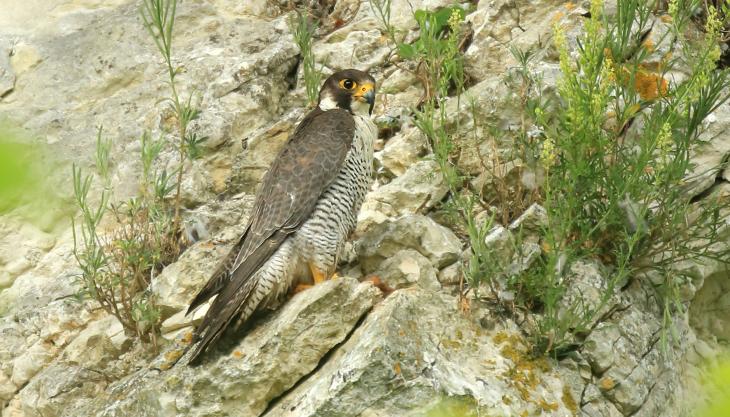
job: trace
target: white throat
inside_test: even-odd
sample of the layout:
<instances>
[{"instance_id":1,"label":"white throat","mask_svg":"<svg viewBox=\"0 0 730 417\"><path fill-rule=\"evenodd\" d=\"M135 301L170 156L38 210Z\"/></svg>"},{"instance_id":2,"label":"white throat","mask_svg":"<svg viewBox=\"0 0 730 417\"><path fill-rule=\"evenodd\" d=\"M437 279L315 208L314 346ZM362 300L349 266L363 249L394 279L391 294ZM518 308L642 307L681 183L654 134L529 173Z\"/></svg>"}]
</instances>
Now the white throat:
<instances>
[{"instance_id":1,"label":"white throat","mask_svg":"<svg viewBox=\"0 0 730 417\"><path fill-rule=\"evenodd\" d=\"M370 116L370 105L366 102L362 102L358 100L353 100L351 104L351 111L354 115L358 115L368 117ZM319 108L324 111L332 110L338 108L337 103L330 94L325 93L321 97L319 104Z\"/></svg>"},{"instance_id":2,"label":"white throat","mask_svg":"<svg viewBox=\"0 0 730 417\"><path fill-rule=\"evenodd\" d=\"M338 108L336 101L334 100L330 94L323 94L320 100L319 105L320 109L324 111L331 110Z\"/></svg>"}]
</instances>

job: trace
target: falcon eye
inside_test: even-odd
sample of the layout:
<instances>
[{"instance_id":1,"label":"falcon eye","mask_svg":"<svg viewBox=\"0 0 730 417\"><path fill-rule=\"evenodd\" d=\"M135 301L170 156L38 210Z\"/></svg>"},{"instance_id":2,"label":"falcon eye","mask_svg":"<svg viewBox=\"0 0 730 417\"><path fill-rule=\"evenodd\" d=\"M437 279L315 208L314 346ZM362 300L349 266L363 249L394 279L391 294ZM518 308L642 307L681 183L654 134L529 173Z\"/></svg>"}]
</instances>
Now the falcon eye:
<instances>
[{"instance_id":1,"label":"falcon eye","mask_svg":"<svg viewBox=\"0 0 730 417\"><path fill-rule=\"evenodd\" d=\"M355 88L357 84L353 81L349 79L345 79L341 81L340 82L340 86L345 89L347 90L351 90Z\"/></svg>"}]
</instances>

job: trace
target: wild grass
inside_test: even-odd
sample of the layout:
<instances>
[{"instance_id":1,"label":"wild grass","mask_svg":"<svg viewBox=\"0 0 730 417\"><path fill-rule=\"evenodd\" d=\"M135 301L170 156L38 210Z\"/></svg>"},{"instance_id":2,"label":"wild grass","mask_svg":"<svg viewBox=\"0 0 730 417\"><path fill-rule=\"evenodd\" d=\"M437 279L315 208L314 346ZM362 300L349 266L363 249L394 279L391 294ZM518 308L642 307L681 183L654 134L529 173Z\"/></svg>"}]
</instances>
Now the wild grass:
<instances>
[{"instance_id":1,"label":"wild grass","mask_svg":"<svg viewBox=\"0 0 730 417\"><path fill-rule=\"evenodd\" d=\"M471 102L462 103L465 82L459 40L461 14L459 7L414 12L420 29L418 39L410 44L396 44L400 55L425 69L425 101L414 111L416 124L428 139L450 192L444 208L455 215L472 249L463 275L468 289L490 288L495 297L502 290L515 293L513 302L531 311L536 319L531 337L535 353L559 355L578 346L614 293L631 282L651 276L662 305L665 334L671 333L673 317L684 309L679 289L691 278L677 266L685 261L730 261L728 246L717 245L726 227L720 213L730 208L730 201L710 197L696 203L686 191L692 169L692 150L702 142L703 120L728 99L729 71L717 68L724 25L715 10L709 5L701 39L691 40L684 34L700 1L670 1L664 18L670 29L658 39L646 40L652 25L652 5L640 0L618 0L616 14L604 15L602 1L593 1L574 58L561 23L554 24L553 45L559 56L561 75L553 101L542 96L541 80L529 70L533 52L512 50L519 64L506 75L507 85L518 90L521 114L519 133L486 129L493 140L498 135L509 136L514 144L509 156L522 159L523 168L535 178L533 189L510 189L498 182L492 183L495 198L484 201L485 192L469 188L472 178L461 170L455 156L464 145L458 113L470 110L475 119L470 135L475 136L480 122ZM511 221L532 202L540 202L547 211L547 224L539 233L542 254L531 267L499 283L496 278L510 274L497 250L484 242L495 221ZM592 304L564 305L564 296L571 285L570 266L581 260L599 263L605 267L606 281L602 296ZM394 33L382 1L372 1L381 7L379 14L386 34ZM496 169L503 162L490 155L481 161L485 171ZM681 68L689 76L670 82L670 73ZM660 54L655 48L659 44L670 44L669 53ZM519 231L512 248L518 252L522 244ZM477 145L491 138L474 136Z\"/></svg>"},{"instance_id":2,"label":"wild grass","mask_svg":"<svg viewBox=\"0 0 730 417\"><path fill-rule=\"evenodd\" d=\"M309 106L313 107L317 105L320 86L323 78L322 70L324 63L318 69L312 47L316 30L316 22L312 21L304 13L298 12L289 22L289 27L300 50L301 60L305 89L308 100Z\"/></svg>"},{"instance_id":3,"label":"wild grass","mask_svg":"<svg viewBox=\"0 0 730 417\"><path fill-rule=\"evenodd\" d=\"M156 345L160 314L148 285L164 266L175 260L183 248L181 212L181 183L184 177L186 161L192 161L202 153L200 146L205 139L189 129L190 122L200 114L192 104L192 94L185 100L181 100L176 82L179 71L172 63L173 30L177 5L177 0L144 0L141 10L142 20L164 61L170 88L170 96L160 101L168 103L175 118L175 133L162 131L156 139L147 130L140 138L140 159L142 170L139 185L140 195L119 203L112 203L114 190L111 175L112 141L104 138L102 128L98 130L96 144L96 173L101 182L100 192L92 193L95 175L83 173L81 168L73 166L74 197L81 214L79 219L74 219L74 255L80 270L81 296L94 299L103 309L117 318L126 330ZM174 149L178 155L177 167L171 172L159 166L161 152L168 147Z\"/></svg>"}]
</instances>

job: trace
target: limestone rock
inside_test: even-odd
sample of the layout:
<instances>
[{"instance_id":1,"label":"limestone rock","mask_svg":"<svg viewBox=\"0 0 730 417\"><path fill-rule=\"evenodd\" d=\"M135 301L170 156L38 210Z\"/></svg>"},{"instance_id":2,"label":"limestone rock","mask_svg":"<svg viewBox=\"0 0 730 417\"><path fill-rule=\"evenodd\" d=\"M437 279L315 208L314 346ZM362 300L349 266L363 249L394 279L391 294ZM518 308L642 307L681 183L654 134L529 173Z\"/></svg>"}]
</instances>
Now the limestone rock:
<instances>
[{"instance_id":1,"label":"limestone rock","mask_svg":"<svg viewBox=\"0 0 730 417\"><path fill-rule=\"evenodd\" d=\"M100 370L110 361L117 358L119 354L131 347L132 339L126 335L122 324L113 316L105 316L104 318L90 323L79 335L74 338L64 350L63 358L70 363L81 365L88 369Z\"/></svg>"},{"instance_id":2,"label":"limestone rock","mask_svg":"<svg viewBox=\"0 0 730 417\"><path fill-rule=\"evenodd\" d=\"M406 132L397 134L388 140L383 150L375 155L375 156L388 171L397 176L403 175L409 167L410 167L426 154L427 150L427 143L425 137L416 129L411 129Z\"/></svg>"},{"instance_id":3,"label":"limestone rock","mask_svg":"<svg viewBox=\"0 0 730 417\"><path fill-rule=\"evenodd\" d=\"M217 245L211 241L203 241L194 245L184 252L178 261L165 268L162 273L155 277L151 284L151 290L155 297L157 305L161 310L163 320L175 313L186 308L197 292L208 280L222 258L226 254L230 247L229 245ZM235 243L230 241L231 246Z\"/></svg>"},{"instance_id":4,"label":"limestone rock","mask_svg":"<svg viewBox=\"0 0 730 417\"><path fill-rule=\"evenodd\" d=\"M463 265L461 261L458 261L448 266L438 272L438 278L439 282L443 285L458 285L463 275Z\"/></svg>"},{"instance_id":5,"label":"limestone rock","mask_svg":"<svg viewBox=\"0 0 730 417\"><path fill-rule=\"evenodd\" d=\"M442 268L458 260L461 252L461 243L453 232L428 217L420 215L406 215L395 220L372 226L356 243L356 247L363 272L370 273L376 270L382 261L391 257L400 251L408 248L413 249L428 258L431 263L438 268Z\"/></svg>"},{"instance_id":6,"label":"limestone rock","mask_svg":"<svg viewBox=\"0 0 730 417\"><path fill-rule=\"evenodd\" d=\"M207 416L219 414L250 416L259 415L266 407L268 402L293 386L296 382L316 368L322 357L331 349L346 338L359 319L370 309L380 296L380 292L369 283L360 283L350 278L340 278L323 283L296 295L278 310L258 323L240 340L225 340L206 354L205 362L196 368L190 367L181 362L168 371L161 372L150 369L144 369L113 384L104 394L67 412L63 415L101 415L106 416L163 415ZM180 354L171 349L152 362L153 369L166 361L164 357L175 358Z\"/></svg>"},{"instance_id":7,"label":"limestone rock","mask_svg":"<svg viewBox=\"0 0 730 417\"><path fill-rule=\"evenodd\" d=\"M511 45L522 49L526 49L540 44L539 39L549 37L551 33L552 16L560 12L565 13L567 8L556 7L555 2L521 0L517 1L503 0L480 2L476 11L467 16L466 22L470 22L474 30L473 40L466 52L466 62L465 69L468 75L475 79L480 81L490 77L494 74L503 74L508 68L517 64L509 49Z\"/></svg>"},{"instance_id":8,"label":"limestone rock","mask_svg":"<svg viewBox=\"0 0 730 417\"><path fill-rule=\"evenodd\" d=\"M692 158L694 165L693 169L686 175L686 192L689 197L695 196L710 188L715 182L716 177L722 173L720 171L723 167L723 161L727 161L728 155L730 155L730 141L726 140L719 140L727 129L730 118L730 103L725 103L720 106L705 120L701 137L707 140L694 149Z\"/></svg>"},{"instance_id":9,"label":"limestone rock","mask_svg":"<svg viewBox=\"0 0 730 417\"><path fill-rule=\"evenodd\" d=\"M21 386L25 384L49 362L56 354L57 348L50 343L38 340L28 350L24 352L13 361L13 372L11 380L16 386Z\"/></svg>"},{"instance_id":10,"label":"limestone rock","mask_svg":"<svg viewBox=\"0 0 730 417\"><path fill-rule=\"evenodd\" d=\"M441 288L437 279L437 271L428 259L420 253L412 249L406 249L396 253L395 255L385 260L374 274L390 287L396 289L404 288L414 285L418 285L424 288L433 290Z\"/></svg>"},{"instance_id":11,"label":"limestone rock","mask_svg":"<svg viewBox=\"0 0 730 417\"><path fill-rule=\"evenodd\" d=\"M268 412L264 417L322 417L360 415L402 415L444 395L471 396L485 409L483 415L515 415L535 409L533 404L521 400L513 379L508 376L514 361L520 361L520 353L505 359L501 352L515 352L496 343L478 327L457 311L456 298L413 287L392 294L375 309L344 345L340 347L318 373L295 388ZM527 396L537 402L541 399L556 406L555 410L542 415L569 415L558 396L562 391L562 383L549 372L535 369L533 378L539 381Z\"/></svg>"},{"instance_id":12,"label":"limestone rock","mask_svg":"<svg viewBox=\"0 0 730 417\"><path fill-rule=\"evenodd\" d=\"M418 162L410 167L404 174L385 185L368 194L358 218L358 228L362 230L367 228L374 223L379 223L383 216L388 217L396 217L407 214L414 214L421 210L426 210L433 207L437 203L446 195L448 189L435 161L428 160Z\"/></svg>"},{"instance_id":13,"label":"limestone rock","mask_svg":"<svg viewBox=\"0 0 730 417\"><path fill-rule=\"evenodd\" d=\"M543 230L548 224L547 211L537 203L533 204L508 227L514 232L518 232L525 236L532 235L535 242L537 236L541 234Z\"/></svg>"},{"instance_id":14,"label":"limestone rock","mask_svg":"<svg viewBox=\"0 0 730 417\"><path fill-rule=\"evenodd\" d=\"M102 393L107 383L104 375L98 371L87 368L82 364L76 365L70 365L63 363L53 363L45 369L36 377L20 392L19 396L24 417L63 416L84 415L75 413L74 403L78 400L84 398L91 398Z\"/></svg>"},{"instance_id":15,"label":"limestone rock","mask_svg":"<svg viewBox=\"0 0 730 417\"><path fill-rule=\"evenodd\" d=\"M572 264L566 278L568 284L565 292L559 304L559 317L566 317L570 315L591 316L585 325L591 328L619 302L615 293L616 288L610 289L608 281L597 264L581 261Z\"/></svg>"}]
</instances>

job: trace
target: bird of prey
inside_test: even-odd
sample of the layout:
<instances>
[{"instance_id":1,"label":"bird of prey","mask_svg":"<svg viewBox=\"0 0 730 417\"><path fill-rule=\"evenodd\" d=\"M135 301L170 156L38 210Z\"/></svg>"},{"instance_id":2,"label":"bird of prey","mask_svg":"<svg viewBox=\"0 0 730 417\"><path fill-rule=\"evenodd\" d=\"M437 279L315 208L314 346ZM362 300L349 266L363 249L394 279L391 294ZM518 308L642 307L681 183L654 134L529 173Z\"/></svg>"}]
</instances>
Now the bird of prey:
<instances>
[{"instance_id":1,"label":"bird of prey","mask_svg":"<svg viewBox=\"0 0 730 417\"><path fill-rule=\"evenodd\" d=\"M295 284L318 283L331 278L335 271L339 253L345 240L355 227L357 216L372 179L373 144L378 132L371 118L375 96L375 80L368 74L359 70L349 69L334 73L324 83L320 90L318 104L298 125L262 180L247 226L239 240L189 306L187 314L217 295L193 336L192 353L189 363L195 363L206 349L219 338L228 325L235 320L241 325L257 310L276 307Z\"/></svg>"}]
</instances>

